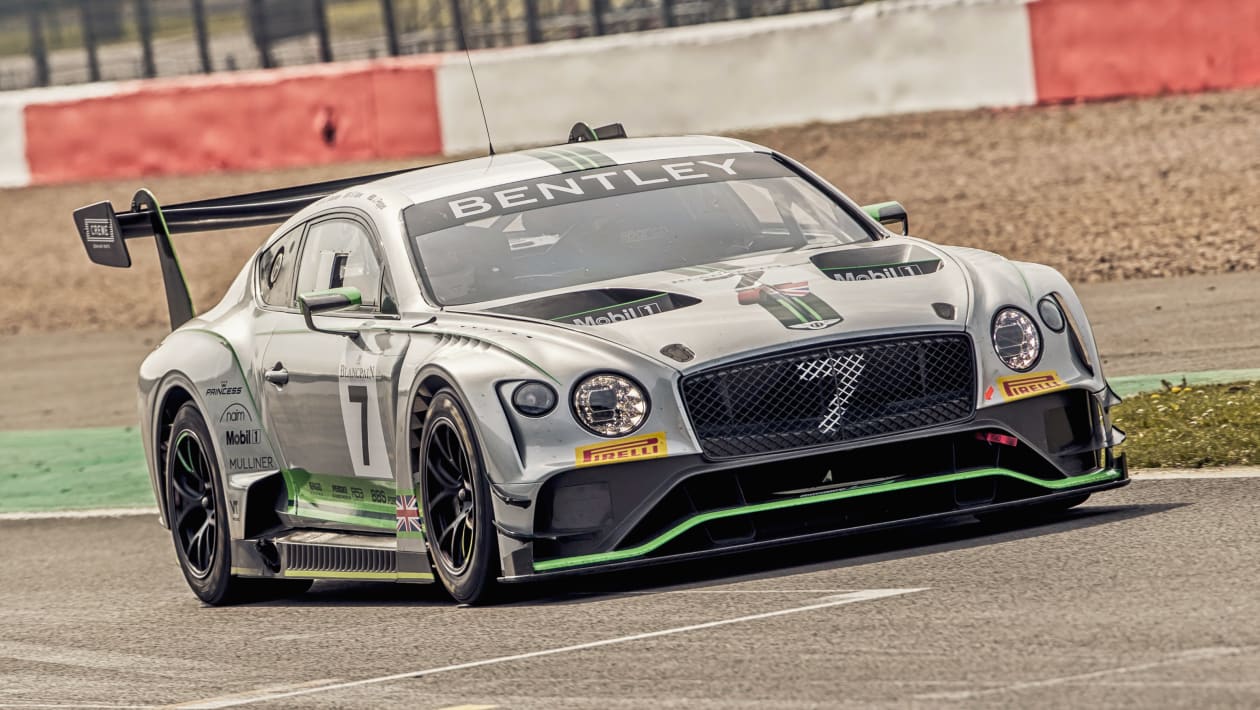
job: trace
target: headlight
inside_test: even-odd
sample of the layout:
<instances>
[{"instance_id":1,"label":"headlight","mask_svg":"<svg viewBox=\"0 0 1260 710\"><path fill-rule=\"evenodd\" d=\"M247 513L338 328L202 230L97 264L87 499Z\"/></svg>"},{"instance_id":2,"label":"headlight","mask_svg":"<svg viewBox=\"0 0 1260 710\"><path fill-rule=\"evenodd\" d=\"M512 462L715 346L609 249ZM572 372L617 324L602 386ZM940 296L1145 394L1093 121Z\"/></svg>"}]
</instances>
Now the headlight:
<instances>
[{"instance_id":1,"label":"headlight","mask_svg":"<svg viewBox=\"0 0 1260 710\"><path fill-rule=\"evenodd\" d=\"M1004 308L998 312L993 321L992 334L994 348L998 356L1006 366L1015 371L1028 371L1038 362L1041 352L1041 339L1038 329L1030 316L1015 308Z\"/></svg>"},{"instance_id":2,"label":"headlight","mask_svg":"<svg viewBox=\"0 0 1260 710\"><path fill-rule=\"evenodd\" d=\"M645 421L648 408L646 396L638 384L623 376L612 374L597 374L583 381L573 391L573 407L578 421L587 429L598 435L608 437L625 436L637 430Z\"/></svg>"},{"instance_id":3,"label":"headlight","mask_svg":"<svg viewBox=\"0 0 1260 710\"><path fill-rule=\"evenodd\" d=\"M540 382L525 382L516 387L512 394L511 400L515 409L525 416L534 417L541 417L552 411L557 402L557 397L552 387Z\"/></svg>"}]
</instances>

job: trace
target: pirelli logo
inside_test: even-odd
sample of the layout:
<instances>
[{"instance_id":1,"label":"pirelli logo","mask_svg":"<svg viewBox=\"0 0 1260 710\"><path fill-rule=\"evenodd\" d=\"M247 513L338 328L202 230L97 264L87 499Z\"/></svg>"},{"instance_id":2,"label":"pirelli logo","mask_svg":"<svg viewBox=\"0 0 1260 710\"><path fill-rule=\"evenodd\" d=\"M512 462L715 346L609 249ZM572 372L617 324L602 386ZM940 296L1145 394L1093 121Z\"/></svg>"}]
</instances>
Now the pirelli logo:
<instances>
[{"instance_id":1,"label":"pirelli logo","mask_svg":"<svg viewBox=\"0 0 1260 710\"><path fill-rule=\"evenodd\" d=\"M1020 375L997 378L998 387L1005 401L1010 401L1042 394L1068 387L1055 371L1044 371Z\"/></svg>"},{"instance_id":2,"label":"pirelli logo","mask_svg":"<svg viewBox=\"0 0 1260 710\"><path fill-rule=\"evenodd\" d=\"M667 446L664 432L660 432L609 442L575 448L577 468L588 467L629 461L659 458L667 456Z\"/></svg>"}]
</instances>

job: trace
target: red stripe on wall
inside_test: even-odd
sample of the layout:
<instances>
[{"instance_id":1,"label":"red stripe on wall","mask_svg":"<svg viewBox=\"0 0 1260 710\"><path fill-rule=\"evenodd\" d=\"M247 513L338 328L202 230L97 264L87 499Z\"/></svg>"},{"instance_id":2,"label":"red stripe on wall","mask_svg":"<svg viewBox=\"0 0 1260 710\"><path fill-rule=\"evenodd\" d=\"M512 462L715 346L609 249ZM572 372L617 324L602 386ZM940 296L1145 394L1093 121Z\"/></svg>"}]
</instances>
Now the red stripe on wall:
<instances>
[{"instance_id":1,"label":"red stripe on wall","mask_svg":"<svg viewBox=\"0 0 1260 710\"><path fill-rule=\"evenodd\" d=\"M442 149L436 88L437 57L427 57L137 83L115 95L72 102L30 105L25 108L26 150L33 183L41 184L92 179L202 173L219 170L252 170L348 161L441 154Z\"/></svg>"},{"instance_id":2,"label":"red stripe on wall","mask_svg":"<svg viewBox=\"0 0 1260 710\"><path fill-rule=\"evenodd\" d=\"M1260 3L1231 0L1039 0L1028 5L1037 89L1040 102L1048 102L1232 88L1260 84Z\"/></svg>"}]
</instances>

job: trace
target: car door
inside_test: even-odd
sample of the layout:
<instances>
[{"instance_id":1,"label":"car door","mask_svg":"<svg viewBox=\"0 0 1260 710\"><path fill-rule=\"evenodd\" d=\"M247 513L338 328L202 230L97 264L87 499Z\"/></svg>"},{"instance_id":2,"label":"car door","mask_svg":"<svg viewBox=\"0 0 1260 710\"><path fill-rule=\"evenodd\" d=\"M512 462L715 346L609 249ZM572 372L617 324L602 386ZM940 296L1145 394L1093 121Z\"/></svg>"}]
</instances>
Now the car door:
<instances>
[{"instance_id":1,"label":"car door","mask_svg":"<svg viewBox=\"0 0 1260 710\"><path fill-rule=\"evenodd\" d=\"M296 274L296 295L345 286L357 287L363 296L361 306L313 317L317 328L351 334L322 333L308 328L302 315L294 309L272 315L274 326L264 354L263 415L279 447L293 510L298 516L372 528L394 528L394 434L397 373L410 338L389 328L398 318L390 313L392 300L375 233L367 219L349 213L331 215L309 223Z\"/></svg>"}]
</instances>

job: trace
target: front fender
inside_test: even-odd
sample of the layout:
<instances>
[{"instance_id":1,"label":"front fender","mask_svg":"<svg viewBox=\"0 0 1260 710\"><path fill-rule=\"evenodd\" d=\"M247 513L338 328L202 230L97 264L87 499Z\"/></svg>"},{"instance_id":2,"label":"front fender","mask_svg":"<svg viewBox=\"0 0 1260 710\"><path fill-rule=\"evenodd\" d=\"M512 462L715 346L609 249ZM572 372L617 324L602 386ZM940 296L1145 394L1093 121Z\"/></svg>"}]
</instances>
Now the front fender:
<instances>
[{"instance_id":1,"label":"front fender","mask_svg":"<svg viewBox=\"0 0 1260 710\"><path fill-rule=\"evenodd\" d=\"M141 363L140 378L142 432L151 482L166 526L164 462L160 460L161 445L166 433L161 417L175 397L188 398L196 404L214 438L214 452L228 508L229 525L233 538L243 538L248 487L261 477L278 470L276 451L271 439L263 426L257 401L234 349L227 340L212 331L191 329L174 332Z\"/></svg>"}]
</instances>

